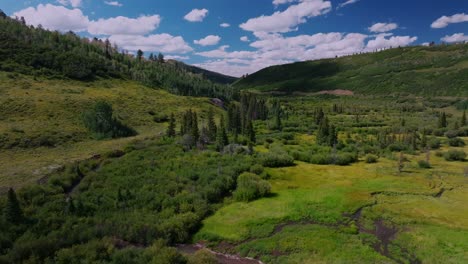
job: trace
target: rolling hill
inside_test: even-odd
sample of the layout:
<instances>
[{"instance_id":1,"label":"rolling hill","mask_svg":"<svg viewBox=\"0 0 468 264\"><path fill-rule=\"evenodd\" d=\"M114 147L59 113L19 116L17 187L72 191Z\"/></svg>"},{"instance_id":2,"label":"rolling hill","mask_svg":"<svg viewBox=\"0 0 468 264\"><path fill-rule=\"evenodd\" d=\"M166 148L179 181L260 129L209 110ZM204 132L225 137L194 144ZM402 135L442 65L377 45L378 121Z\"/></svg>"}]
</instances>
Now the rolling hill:
<instances>
[{"instance_id":1,"label":"rolling hill","mask_svg":"<svg viewBox=\"0 0 468 264\"><path fill-rule=\"evenodd\" d=\"M396 48L374 53L369 53L324 60L299 62L290 64L268 67L244 78L235 83L235 87L242 89L256 90L264 92L290 93L299 92L317 92L327 90L349 90L358 94L412 94L428 96L468 96L468 44L459 44L457 45L443 45L431 47L418 46L414 47Z\"/></svg>"}]
</instances>

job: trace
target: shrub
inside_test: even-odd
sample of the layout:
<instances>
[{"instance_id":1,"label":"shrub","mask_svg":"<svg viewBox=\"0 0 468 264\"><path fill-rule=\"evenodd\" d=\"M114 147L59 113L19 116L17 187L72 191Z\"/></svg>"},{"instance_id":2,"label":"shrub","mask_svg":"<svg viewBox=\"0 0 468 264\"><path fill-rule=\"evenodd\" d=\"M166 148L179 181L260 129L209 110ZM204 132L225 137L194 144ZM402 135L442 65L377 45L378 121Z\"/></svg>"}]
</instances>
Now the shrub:
<instances>
[{"instance_id":1,"label":"shrub","mask_svg":"<svg viewBox=\"0 0 468 264\"><path fill-rule=\"evenodd\" d=\"M251 173L245 172L238 176L237 183L237 188L234 192L234 198L238 201L242 201L246 202L251 201L269 194L271 189L271 185L267 181L263 180L258 176Z\"/></svg>"},{"instance_id":2,"label":"shrub","mask_svg":"<svg viewBox=\"0 0 468 264\"><path fill-rule=\"evenodd\" d=\"M432 149L439 149L441 145L441 143L439 139L435 138L431 138L428 142L428 146Z\"/></svg>"},{"instance_id":3,"label":"shrub","mask_svg":"<svg viewBox=\"0 0 468 264\"><path fill-rule=\"evenodd\" d=\"M455 147L461 147L465 146L465 143L463 139L456 137L454 138L450 138L448 142L450 146Z\"/></svg>"},{"instance_id":4,"label":"shrub","mask_svg":"<svg viewBox=\"0 0 468 264\"><path fill-rule=\"evenodd\" d=\"M321 153L323 154L315 154L310 157L309 162L313 164L325 165L330 164L333 162L333 161L330 155L329 154L325 154Z\"/></svg>"},{"instance_id":5,"label":"shrub","mask_svg":"<svg viewBox=\"0 0 468 264\"><path fill-rule=\"evenodd\" d=\"M266 153L260 153L259 156L263 166L268 167L281 167L292 166L294 165L294 161L293 157L292 157L286 153L280 152L268 152Z\"/></svg>"},{"instance_id":6,"label":"shrub","mask_svg":"<svg viewBox=\"0 0 468 264\"><path fill-rule=\"evenodd\" d=\"M378 157L377 156L372 154L368 154L367 156L366 154L365 161L367 163L377 163L378 159Z\"/></svg>"},{"instance_id":7,"label":"shrub","mask_svg":"<svg viewBox=\"0 0 468 264\"><path fill-rule=\"evenodd\" d=\"M419 162L418 160L418 164L420 168L424 168L427 169L431 168L431 167L430 163L424 160L420 160Z\"/></svg>"},{"instance_id":8,"label":"shrub","mask_svg":"<svg viewBox=\"0 0 468 264\"><path fill-rule=\"evenodd\" d=\"M444 156L445 160L450 161L464 161L466 157L466 153L464 151L460 150L450 150L444 154Z\"/></svg>"},{"instance_id":9,"label":"shrub","mask_svg":"<svg viewBox=\"0 0 468 264\"><path fill-rule=\"evenodd\" d=\"M446 132L445 131L445 136L450 139L457 137L459 135L459 131L457 130L450 130Z\"/></svg>"},{"instance_id":10,"label":"shrub","mask_svg":"<svg viewBox=\"0 0 468 264\"><path fill-rule=\"evenodd\" d=\"M345 166L357 161L357 158L355 154L351 153L339 153L334 161L334 162L336 165Z\"/></svg>"},{"instance_id":11,"label":"shrub","mask_svg":"<svg viewBox=\"0 0 468 264\"><path fill-rule=\"evenodd\" d=\"M263 166L259 164L256 164L251 167L250 168L250 172L258 175L262 174L264 172L264 168Z\"/></svg>"}]
</instances>

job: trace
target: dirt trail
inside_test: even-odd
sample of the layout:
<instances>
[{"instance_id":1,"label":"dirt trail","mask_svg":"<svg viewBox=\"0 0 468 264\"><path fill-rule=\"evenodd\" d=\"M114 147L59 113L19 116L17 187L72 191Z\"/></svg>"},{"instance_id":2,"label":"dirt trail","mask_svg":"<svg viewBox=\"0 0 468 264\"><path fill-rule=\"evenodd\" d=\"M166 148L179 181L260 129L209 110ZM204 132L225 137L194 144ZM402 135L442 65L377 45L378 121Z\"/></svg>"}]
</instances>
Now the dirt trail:
<instances>
[{"instance_id":1,"label":"dirt trail","mask_svg":"<svg viewBox=\"0 0 468 264\"><path fill-rule=\"evenodd\" d=\"M206 250L215 256L219 264L265 264L259 260L258 260L251 258L240 257L239 255L234 255L218 252L208 248L203 244L202 243L198 243L196 244L182 244L176 245L176 249L177 248L179 252L190 255L193 254L202 249Z\"/></svg>"}]
</instances>

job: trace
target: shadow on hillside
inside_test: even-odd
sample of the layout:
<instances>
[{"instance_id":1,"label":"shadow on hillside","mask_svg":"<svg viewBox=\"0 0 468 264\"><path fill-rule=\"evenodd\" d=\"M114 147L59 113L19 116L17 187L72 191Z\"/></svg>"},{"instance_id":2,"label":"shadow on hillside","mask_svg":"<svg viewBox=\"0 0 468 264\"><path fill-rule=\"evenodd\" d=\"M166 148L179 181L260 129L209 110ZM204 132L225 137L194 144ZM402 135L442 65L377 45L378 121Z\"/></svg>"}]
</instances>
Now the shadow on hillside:
<instances>
[{"instance_id":1,"label":"shadow on hillside","mask_svg":"<svg viewBox=\"0 0 468 264\"><path fill-rule=\"evenodd\" d=\"M339 87L332 86L323 79L333 76L339 72L339 65L334 62L321 62L315 63L307 62L307 65L299 65L290 70L292 72L291 77L283 79L277 88L278 91L285 92L286 94L290 94L294 92L315 92L323 90L333 90Z\"/></svg>"}]
</instances>

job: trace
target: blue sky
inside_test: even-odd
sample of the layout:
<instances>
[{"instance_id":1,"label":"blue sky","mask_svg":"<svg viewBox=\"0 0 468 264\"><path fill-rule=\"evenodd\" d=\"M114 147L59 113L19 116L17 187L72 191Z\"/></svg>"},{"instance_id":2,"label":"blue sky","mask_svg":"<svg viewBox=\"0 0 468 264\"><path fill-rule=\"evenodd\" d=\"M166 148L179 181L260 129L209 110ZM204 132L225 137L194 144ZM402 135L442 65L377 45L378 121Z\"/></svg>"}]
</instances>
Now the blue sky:
<instances>
[{"instance_id":1,"label":"blue sky","mask_svg":"<svg viewBox=\"0 0 468 264\"><path fill-rule=\"evenodd\" d=\"M28 24L36 25L40 24L46 28L62 31L72 30L83 36L91 37L108 38L130 52L141 49L147 54L160 51L168 57L213 70L236 76L254 72L264 67L296 61L324 58L377 50L390 47L425 44L432 41L439 42L455 42L468 41L468 0L397 0L387 1L365 0L164 0L33 0L26 1L9 0L0 0L2 9L10 16L24 16Z\"/></svg>"}]
</instances>

